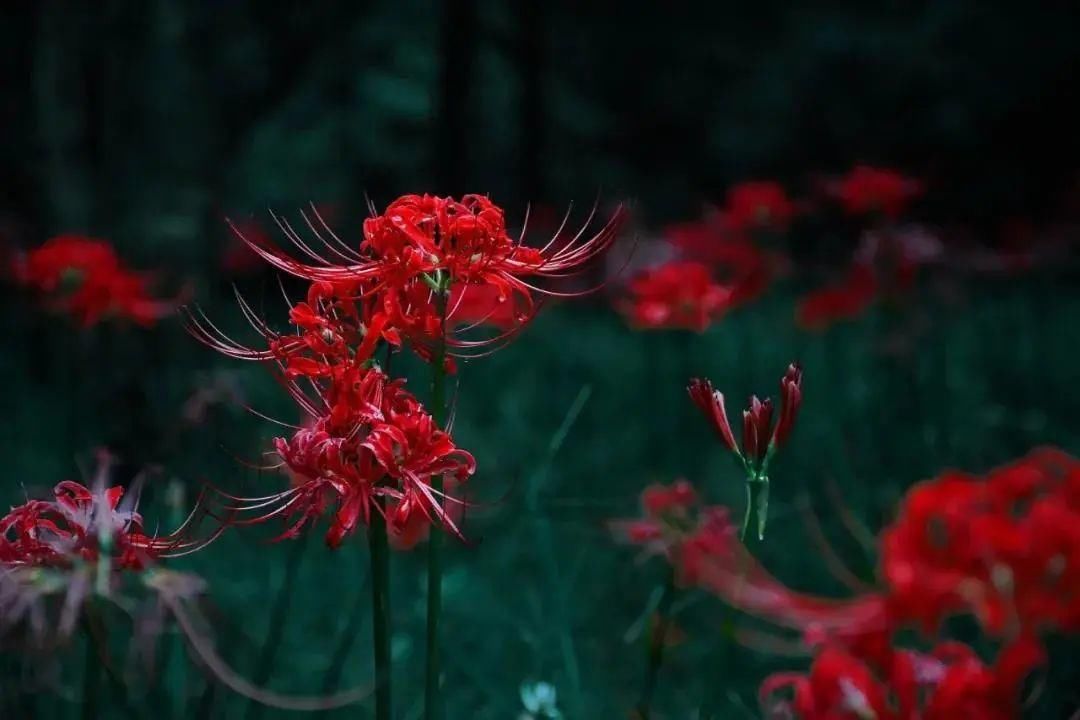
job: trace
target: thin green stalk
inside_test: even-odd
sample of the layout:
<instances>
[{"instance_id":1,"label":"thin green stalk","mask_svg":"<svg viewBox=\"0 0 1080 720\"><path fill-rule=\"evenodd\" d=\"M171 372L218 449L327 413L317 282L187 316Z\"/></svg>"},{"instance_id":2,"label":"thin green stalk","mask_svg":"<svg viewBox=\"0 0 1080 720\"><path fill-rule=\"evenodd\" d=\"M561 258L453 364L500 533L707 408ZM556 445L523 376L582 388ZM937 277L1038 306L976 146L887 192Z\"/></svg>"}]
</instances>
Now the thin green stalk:
<instances>
[{"instance_id":1,"label":"thin green stalk","mask_svg":"<svg viewBox=\"0 0 1080 720\"><path fill-rule=\"evenodd\" d=\"M651 711L651 705L658 679L659 671L663 661L666 634L670 623L670 609L676 595L675 580L675 571L673 566L669 566L663 588L660 600L656 610L656 624L650 634L648 650L648 661L646 673L638 706L638 715L641 720L649 720Z\"/></svg>"},{"instance_id":2,"label":"thin green stalk","mask_svg":"<svg viewBox=\"0 0 1080 720\"><path fill-rule=\"evenodd\" d=\"M269 632L260 654L253 677L253 682L261 687L269 680L277 653L283 639L290 606L295 588L298 584L297 576L304 556L311 541L312 533L307 533L292 543L286 562L286 568L282 584L279 588L270 620ZM247 719L256 720L264 714L266 705L252 700L248 706Z\"/></svg>"},{"instance_id":3,"label":"thin green stalk","mask_svg":"<svg viewBox=\"0 0 1080 720\"><path fill-rule=\"evenodd\" d=\"M372 585L373 650L375 669L375 720L390 720L392 716L391 703L390 616L389 558L385 520L379 508L373 512L368 532ZM381 504L381 499L375 501Z\"/></svg>"},{"instance_id":4,"label":"thin green stalk","mask_svg":"<svg viewBox=\"0 0 1080 720\"><path fill-rule=\"evenodd\" d=\"M439 693L440 670L439 622L441 611L442 581L442 535L434 527L428 541L428 584L426 640L425 701L424 720L440 720L442 715ZM440 338L436 344L431 362L432 370L432 415L438 428L445 429L446 416L445 377L446 343L445 332L446 290L440 277L436 281L435 300L440 319ZM443 489L442 476L432 476L431 481L435 502L440 502L439 497Z\"/></svg>"},{"instance_id":5,"label":"thin green stalk","mask_svg":"<svg viewBox=\"0 0 1080 720\"><path fill-rule=\"evenodd\" d=\"M363 602L364 592L358 592L358 598L353 611L348 619L335 648L325 675L322 690L325 695L333 694L338 688L341 674L355 638L363 624L367 603ZM370 581L370 574L357 583L358 589L366 591L362 584Z\"/></svg>"},{"instance_id":6,"label":"thin green stalk","mask_svg":"<svg viewBox=\"0 0 1080 720\"><path fill-rule=\"evenodd\" d=\"M90 627L86 623L85 628L85 658L83 678L83 687L81 704L83 720L95 720L98 716L98 704L101 673L101 662L98 652L96 642Z\"/></svg>"}]
</instances>

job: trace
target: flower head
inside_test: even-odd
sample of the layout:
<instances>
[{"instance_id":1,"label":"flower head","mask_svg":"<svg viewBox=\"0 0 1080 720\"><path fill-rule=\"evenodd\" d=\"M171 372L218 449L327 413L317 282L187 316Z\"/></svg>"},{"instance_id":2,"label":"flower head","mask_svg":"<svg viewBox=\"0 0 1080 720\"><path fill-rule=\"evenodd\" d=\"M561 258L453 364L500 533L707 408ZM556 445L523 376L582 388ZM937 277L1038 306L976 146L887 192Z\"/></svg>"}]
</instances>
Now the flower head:
<instances>
[{"instance_id":1,"label":"flower head","mask_svg":"<svg viewBox=\"0 0 1080 720\"><path fill-rule=\"evenodd\" d=\"M764 230L785 231L795 213L795 206L779 183L771 181L746 181L733 186L727 193L725 209L734 228L743 231Z\"/></svg>"},{"instance_id":2,"label":"flower head","mask_svg":"<svg viewBox=\"0 0 1080 720\"><path fill-rule=\"evenodd\" d=\"M149 292L150 276L131 271L123 266L113 248L106 241L77 235L62 235L49 240L16 262L16 278L23 284L34 288L48 297L52 307L72 315L84 326L94 325L108 315L130 320L148 327L175 309L175 303L152 298Z\"/></svg>"},{"instance_id":3,"label":"flower head","mask_svg":"<svg viewBox=\"0 0 1080 720\"><path fill-rule=\"evenodd\" d=\"M910 201L923 193L924 187L920 181L905 176L893 170L860 165L852 169L849 173L832 184L828 190L840 203L846 212L852 215L865 215L877 213L891 220L897 219L906 209Z\"/></svg>"},{"instance_id":4,"label":"flower head","mask_svg":"<svg viewBox=\"0 0 1080 720\"><path fill-rule=\"evenodd\" d=\"M774 408L771 399L760 400L756 395L751 396L748 407L743 413L742 447L737 444L727 416L723 394L716 390L708 379L693 378L688 385L688 392L692 400L717 432L726 446L755 473L764 472L766 468L766 460L785 443L793 427L802 399L802 369L796 362L789 366L780 382L780 411L778 421L773 425Z\"/></svg>"},{"instance_id":5,"label":"flower head","mask_svg":"<svg viewBox=\"0 0 1080 720\"><path fill-rule=\"evenodd\" d=\"M702 332L728 308L732 290L715 282L707 266L694 262L672 262L643 273L631 281L629 288L630 297L621 303L621 309L633 326L646 329L683 329Z\"/></svg>"},{"instance_id":6,"label":"flower head","mask_svg":"<svg viewBox=\"0 0 1080 720\"><path fill-rule=\"evenodd\" d=\"M450 486L437 491L434 479L448 477L461 484L476 471L473 456L455 445L449 434L436 426L433 419L399 381L391 381L378 367L360 370L352 382L338 380L328 383L328 391L312 401L322 404L311 424L274 441L275 451L292 477L292 488L266 497L241 498L228 495L226 511L238 513L235 524L261 523L280 516L289 522L278 539L294 537L328 511L332 511L326 543L335 548L360 525L369 525L373 511L385 515L391 533L410 546L433 524L462 537L451 506L465 503L449 493Z\"/></svg>"},{"instance_id":7,"label":"flower head","mask_svg":"<svg viewBox=\"0 0 1080 720\"><path fill-rule=\"evenodd\" d=\"M863 263L857 263L852 266L844 279L838 284L820 289L810 293L799 300L796 310L796 321L803 328L815 330L824 329L837 321L857 318L869 308L876 298L879 290L877 278L873 267Z\"/></svg>"}]
</instances>

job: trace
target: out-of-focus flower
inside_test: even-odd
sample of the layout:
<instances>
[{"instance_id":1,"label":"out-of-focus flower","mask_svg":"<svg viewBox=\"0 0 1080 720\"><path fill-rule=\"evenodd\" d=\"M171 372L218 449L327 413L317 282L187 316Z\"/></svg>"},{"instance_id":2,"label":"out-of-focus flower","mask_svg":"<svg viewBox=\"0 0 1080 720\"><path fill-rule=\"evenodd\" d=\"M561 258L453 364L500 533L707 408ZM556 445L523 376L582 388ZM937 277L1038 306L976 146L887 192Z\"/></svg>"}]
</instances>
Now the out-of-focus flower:
<instances>
[{"instance_id":1,"label":"out-of-focus flower","mask_svg":"<svg viewBox=\"0 0 1080 720\"><path fill-rule=\"evenodd\" d=\"M746 181L729 188L724 209L733 228L740 231L750 231L763 230L777 232L785 232L795 213L795 205L787 195L782 185L773 181Z\"/></svg>"},{"instance_id":2,"label":"out-of-focus flower","mask_svg":"<svg viewBox=\"0 0 1080 720\"><path fill-rule=\"evenodd\" d=\"M943 720L956 717L1016 718L1023 680L1047 659L1039 635L1056 631L1075 632L1080 620L1080 462L1057 450L1043 449L979 478L953 472L913 488L904 499L898 519L881 534L881 587L845 600L832 600L794 591L767 573L743 546L724 512L713 512L707 522L686 523L692 530L678 535L678 553L664 553L684 577L713 592L741 611L799 633L816 658L808 674L782 673L767 678L760 690L767 717ZM993 663L987 665L966 645L937 639L943 620L958 614L974 615L987 633L1004 641ZM895 645L901 630L918 628L936 644L928 654ZM663 536L653 521L642 525L638 534L644 543Z\"/></svg>"},{"instance_id":3,"label":"out-of-focus flower","mask_svg":"<svg viewBox=\"0 0 1080 720\"><path fill-rule=\"evenodd\" d=\"M702 332L728 309L732 290L715 282L708 267L697 262L674 262L644 272L630 282L628 298L620 302L619 308L634 327L645 329L683 329Z\"/></svg>"},{"instance_id":4,"label":"out-of-focus flower","mask_svg":"<svg viewBox=\"0 0 1080 720\"><path fill-rule=\"evenodd\" d=\"M834 646L827 646L818 653L807 675L781 673L768 677L760 689L761 705L769 718L797 718L801 720L948 720L955 718L975 718L991 720L1009 720L1020 715L1020 693L1025 677L1046 660L1041 647L1030 638L1022 638L1002 648L993 666L986 665L968 646L955 642L943 643L927 654L904 650L894 652L884 664L874 664ZM787 698L779 694L784 690L790 691Z\"/></svg>"},{"instance_id":5,"label":"out-of-focus flower","mask_svg":"<svg viewBox=\"0 0 1080 720\"><path fill-rule=\"evenodd\" d=\"M952 613L974 613L989 634L1011 636L1021 629L1034 631L1052 629L1071 631L1080 630L1080 462L1058 451L1045 449L990 472L985 479L951 471L915 487L906 496L895 523L882 533L882 570L898 613L932 631Z\"/></svg>"},{"instance_id":6,"label":"out-of-focus flower","mask_svg":"<svg viewBox=\"0 0 1080 720\"><path fill-rule=\"evenodd\" d=\"M837 199L846 212L852 215L862 215L879 214L890 220L895 220L903 214L912 200L923 194L925 186L919 181L905 176L894 170L861 165L854 167L847 175L827 185L827 192Z\"/></svg>"},{"instance_id":7,"label":"out-of-focus flower","mask_svg":"<svg viewBox=\"0 0 1080 720\"><path fill-rule=\"evenodd\" d=\"M51 307L74 316L83 326L91 326L108 316L123 318L144 326L150 326L176 309L176 302L156 299L150 295L150 276L132 271L124 267L110 244L103 240L77 235L63 235L53 238L16 261L15 274L18 281L46 295Z\"/></svg>"},{"instance_id":8,"label":"out-of-focus flower","mask_svg":"<svg viewBox=\"0 0 1080 720\"><path fill-rule=\"evenodd\" d=\"M194 547L194 542L184 539L179 532L166 537L155 537L144 534L141 517L133 508L120 506L125 490L119 486L105 489L102 482L94 491L74 481L64 481L55 486L53 500L31 500L13 508L0 521L0 562L5 566L65 566L77 562L97 563L104 556L110 558L119 569L140 569L162 556L179 553ZM103 478L108 466L104 462L97 477Z\"/></svg>"},{"instance_id":9,"label":"out-of-focus flower","mask_svg":"<svg viewBox=\"0 0 1080 720\"><path fill-rule=\"evenodd\" d=\"M731 293L727 306L733 307L751 302L761 296L778 274L784 261L781 255L764 251L751 241L741 229L735 227L728 213L717 212L703 221L684 223L668 226L661 231L661 235L676 248L684 259L706 265L721 283L730 289Z\"/></svg>"},{"instance_id":10,"label":"out-of-focus flower","mask_svg":"<svg viewBox=\"0 0 1080 720\"><path fill-rule=\"evenodd\" d=\"M797 304L796 313L796 320L801 327L808 329L822 329L839 320L853 319L861 315L874 303L878 289L878 282L872 267L860 262L852 266L844 280L839 284L814 291L802 297Z\"/></svg>"},{"instance_id":11,"label":"out-of-focus flower","mask_svg":"<svg viewBox=\"0 0 1080 720\"><path fill-rule=\"evenodd\" d=\"M557 690L552 684L544 682L523 683L520 688L520 698L525 711L518 716L518 720L560 720L564 717L557 705Z\"/></svg>"}]
</instances>

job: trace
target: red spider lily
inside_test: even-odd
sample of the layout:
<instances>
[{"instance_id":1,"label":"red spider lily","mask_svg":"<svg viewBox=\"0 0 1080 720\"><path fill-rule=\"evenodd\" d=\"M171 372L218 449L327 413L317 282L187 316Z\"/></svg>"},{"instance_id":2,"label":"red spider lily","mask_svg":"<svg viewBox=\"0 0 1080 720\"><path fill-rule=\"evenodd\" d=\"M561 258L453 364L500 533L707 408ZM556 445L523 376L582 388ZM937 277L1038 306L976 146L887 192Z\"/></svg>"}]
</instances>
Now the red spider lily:
<instances>
[{"instance_id":1,"label":"red spider lily","mask_svg":"<svg viewBox=\"0 0 1080 720\"><path fill-rule=\"evenodd\" d=\"M1020 629L1046 629L1075 630L1080 628L1080 499L1080 462L1056 450L1040 450L1010 465L991 471L985 479L950 472L913 488L904 500L897 521L882 534L882 570L899 613L931 630L951 614L971 611L981 622L987 633L1013 635Z\"/></svg>"},{"instance_id":2,"label":"red spider lily","mask_svg":"<svg viewBox=\"0 0 1080 720\"><path fill-rule=\"evenodd\" d=\"M727 508L702 506L695 490L688 481L681 479L670 485L653 484L644 489L641 494L642 518L609 521L609 528L617 539L630 544L643 546L648 554L664 555L676 568L681 583L689 585L698 583L695 563L696 551L685 550L687 544L700 542L718 531L720 539L712 538L716 542L723 542L727 526Z\"/></svg>"},{"instance_id":3,"label":"red spider lily","mask_svg":"<svg viewBox=\"0 0 1080 720\"><path fill-rule=\"evenodd\" d=\"M728 309L732 290L713 281L710 270L705 265L694 262L673 262L645 272L631 282L629 288L630 297L619 306L634 327L644 329L683 329L702 332Z\"/></svg>"},{"instance_id":4,"label":"red spider lily","mask_svg":"<svg viewBox=\"0 0 1080 720\"><path fill-rule=\"evenodd\" d=\"M987 666L968 646L954 642L942 643L929 654L906 651L895 651L885 664L876 666L837 647L827 646L816 657L808 675L781 673L767 678L760 688L761 703L768 717L807 720L949 720L956 718L971 718L1008 720L1019 716L1021 687L1025 677L1045 660L1041 647L1030 638L1023 638L1002 649L993 666ZM791 698L779 698L779 692L790 689Z\"/></svg>"},{"instance_id":5,"label":"red spider lily","mask_svg":"<svg viewBox=\"0 0 1080 720\"><path fill-rule=\"evenodd\" d=\"M767 253L750 241L740 229L735 227L728 213L716 213L707 221L677 224L667 227L661 233L686 259L704 264L712 268L716 275L731 291L727 306L733 307L753 301L762 295L777 274L783 259L775 254Z\"/></svg>"},{"instance_id":6,"label":"red spider lily","mask_svg":"<svg viewBox=\"0 0 1080 720\"><path fill-rule=\"evenodd\" d=\"M793 427L802 399L801 385L803 372L797 363L792 363L787 369L780 383L780 411L778 421L773 425L773 405L771 399L760 401L756 395L751 396L749 407L743 414L742 448L737 445L726 412L723 394L715 390L709 380L696 378L691 380L688 386L689 396L710 422L728 448L754 471L763 471L766 458L785 443Z\"/></svg>"},{"instance_id":7,"label":"red spider lily","mask_svg":"<svg viewBox=\"0 0 1080 720\"><path fill-rule=\"evenodd\" d=\"M183 554L202 545L181 539L179 531L168 537L154 537L143 533L141 516L133 510L119 507L125 489L119 486L93 491L74 481L64 481L54 487L54 500L31 500L14 508L0 520L0 563L7 567L24 566L68 566L75 560L96 563L103 553L107 553L120 569L143 569L149 563L163 556Z\"/></svg>"},{"instance_id":8,"label":"red spider lily","mask_svg":"<svg viewBox=\"0 0 1080 720\"><path fill-rule=\"evenodd\" d=\"M800 299L796 309L796 321L802 328L816 330L824 329L836 321L856 318L866 311L874 301L878 292L878 284L873 267L860 263L852 266L847 276L840 284L815 291Z\"/></svg>"},{"instance_id":9,"label":"red spider lily","mask_svg":"<svg viewBox=\"0 0 1080 720\"><path fill-rule=\"evenodd\" d=\"M50 305L58 310L72 314L85 326L94 325L106 316L115 316L131 320L143 326L150 326L175 309L175 302L153 299L149 293L150 279L148 275L133 272L123 267L113 248L105 241L78 235L64 235L53 238L17 261L15 272L17 280L48 296Z\"/></svg>"},{"instance_id":10,"label":"red spider lily","mask_svg":"<svg viewBox=\"0 0 1080 720\"><path fill-rule=\"evenodd\" d=\"M233 524L261 523L276 517L287 517L290 523L277 539L296 537L303 529L332 507L334 511L326 537L327 545L336 547L361 524L368 525L373 510L385 514L391 534L401 536L402 544L412 544L433 522L461 538L454 514L442 505L464 503L452 495L453 484L440 493L432 485L432 477L448 476L461 483L475 472L475 461L469 453L455 446L448 433L438 428L416 399L402 388L402 381L391 381L377 368L360 371L352 382L339 377L318 400L326 406L310 427L298 428L290 438L275 439L275 450L292 475L293 488L280 493L256 498L225 497L237 503L225 509L242 514ZM386 508L375 502L376 498L385 500Z\"/></svg>"},{"instance_id":11,"label":"red spider lily","mask_svg":"<svg viewBox=\"0 0 1080 720\"><path fill-rule=\"evenodd\" d=\"M486 324L502 330L508 331L520 326L528 321L531 310L520 300L520 296L502 297L495 286L459 284L452 287L447 303L447 321L453 325L465 325L470 326Z\"/></svg>"},{"instance_id":12,"label":"red spider lily","mask_svg":"<svg viewBox=\"0 0 1080 720\"><path fill-rule=\"evenodd\" d=\"M278 222L289 238L315 264L303 263L270 246L249 240L252 248L276 268L309 280L342 281L372 281L375 287L400 288L420 278L437 285L445 275L452 284L489 285L498 288L502 297L515 293L530 299L533 292L556 295L561 294L529 282L523 278L557 279L573 275L608 249L615 239L623 216L621 207L595 236L584 238L587 226L567 241L538 248L528 247L508 235L503 210L482 195L467 195L459 200L425 195L405 195L391 203L383 214L376 214L364 221L364 239L357 250L349 247L325 228L308 221L308 225L329 254L321 257L283 219Z\"/></svg>"},{"instance_id":13,"label":"red spider lily","mask_svg":"<svg viewBox=\"0 0 1080 720\"><path fill-rule=\"evenodd\" d=\"M891 220L897 219L906 209L910 201L923 193L924 187L922 183L892 170L861 165L855 167L845 176L827 186L827 192L838 200L846 212L852 215L879 214Z\"/></svg>"},{"instance_id":14,"label":"red spider lily","mask_svg":"<svg viewBox=\"0 0 1080 720\"><path fill-rule=\"evenodd\" d=\"M786 230L795 213L795 206L779 183L771 181L748 181L733 186L727 193L725 210L733 228L740 231L766 230L780 232Z\"/></svg>"}]
</instances>

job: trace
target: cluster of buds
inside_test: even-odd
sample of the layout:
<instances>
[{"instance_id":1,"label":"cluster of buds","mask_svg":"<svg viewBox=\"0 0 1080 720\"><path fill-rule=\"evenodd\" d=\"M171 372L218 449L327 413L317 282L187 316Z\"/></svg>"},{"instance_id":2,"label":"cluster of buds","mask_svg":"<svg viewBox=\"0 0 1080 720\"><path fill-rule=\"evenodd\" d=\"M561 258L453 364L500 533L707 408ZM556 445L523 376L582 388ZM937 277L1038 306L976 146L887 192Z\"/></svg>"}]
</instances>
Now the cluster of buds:
<instances>
[{"instance_id":1,"label":"cluster of buds","mask_svg":"<svg viewBox=\"0 0 1080 720\"><path fill-rule=\"evenodd\" d=\"M778 419L773 423L774 407L771 399L760 400L756 395L750 397L748 408L743 412L742 444L737 443L725 407L724 395L715 389L709 380L696 378L691 380L688 389L690 397L710 422L724 443L737 458L746 475L748 500L743 530L744 535L749 524L751 512L756 509L759 539L763 537L767 519L768 502L769 466L774 454L786 441L792 431L801 401L802 370L798 364L790 364L780 382L780 398Z\"/></svg>"}]
</instances>

